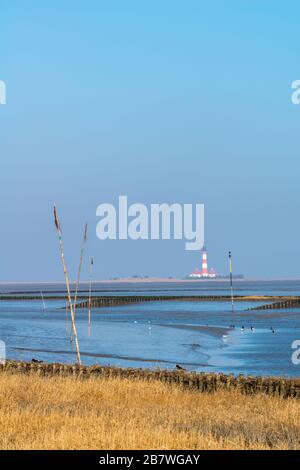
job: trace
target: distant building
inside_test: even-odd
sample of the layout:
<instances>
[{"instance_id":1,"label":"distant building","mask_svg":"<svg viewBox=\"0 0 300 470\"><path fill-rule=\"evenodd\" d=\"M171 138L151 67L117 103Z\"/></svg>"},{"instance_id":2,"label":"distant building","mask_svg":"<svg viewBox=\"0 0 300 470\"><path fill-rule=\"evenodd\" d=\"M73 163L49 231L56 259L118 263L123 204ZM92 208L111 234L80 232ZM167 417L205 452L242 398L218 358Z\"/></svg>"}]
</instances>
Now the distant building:
<instances>
[{"instance_id":1,"label":"distant building","mask_svg":"<svg viewBox=\"0 0 300 470\"><path fill-rule=\"evenodd\" d=\"M197 268L187 277L194 279L204 279L202 278L210 279L218 277L218 275L214 268L208 269L207 251L205 247L203 247L202 252L202 269Z\"/></svg>"}]
</instances>

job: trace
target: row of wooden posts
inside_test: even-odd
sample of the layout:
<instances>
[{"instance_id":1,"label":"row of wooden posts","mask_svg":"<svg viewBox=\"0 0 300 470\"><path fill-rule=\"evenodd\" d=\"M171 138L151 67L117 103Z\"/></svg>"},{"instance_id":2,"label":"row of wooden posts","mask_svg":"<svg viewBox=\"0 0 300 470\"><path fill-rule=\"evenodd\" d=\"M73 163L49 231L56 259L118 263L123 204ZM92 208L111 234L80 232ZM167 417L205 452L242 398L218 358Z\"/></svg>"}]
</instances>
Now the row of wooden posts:
<instances>
[{"instance_id":1,"label":"row of wooden posts","mask_svg":"<svg viewBox=\"0 0 300 470\"><path fill-rule=\"evenodd\" d=\"M127 295L121 295L119 296L94 296L91 300L90 306L95 308L118 305L137 303L155 302L176 301L190 302L217 301L227 301L231 300L231 296L217 295L197 295L193 296L183 295ZM251 310L267 308L275 308L276 305L300 305L300 298L291 298L283 297L281 301L275 303L271 301L280 299L280 297L274 296L270 296L267 298L264 296L252 298L248 296L234 296L234 301L247 301L252 300L256 302L264 300L270 300L271 303L261 306L254 307L246 310ZM86 308L89 303L89 299L82 299L79 303L78 301L76 308Z\"/></svg>"},{"instance_id":2,"label":"row of wooden posts","mask_svg":"<svg viewBox=\"0 0 300 470\"><path fill-rule=\"evenodd\" d=\"M119 305L138 303L154 302L175 301L191 302L208 301L225 301L231 298L228 296L198 296L176 295L122 295L118 296L106 296L96 297L94 296L91 300L91 307L101 307ZM77 308L87 308L89 300L83 300L77 304Z\"/></svg>"},{"instance_id":3,"label":"row of wooden posts","mask_svg":"<svg viewBox=\"0 0 300 470\"><path fill-rule=\"evenodd\" d=\"M100 378L98 379L117 378L134 380L159 381L169 384L176 384L184 388L195 390L202 392L215 392L221 390L238 390L242 393L252 395L260 393L278 396L285 398L300 398L300 379L269 377L236 376L232 375L209 373L201 373L181 371L174 371L126 368L122 368L103 366L87 366L60 364L36 363L30 362L8 361L0 366L0 373L10 373L33 374L49 377L57 376L62 377L73 377L77 379Z\"/></svg>"},{"instance_id":4,"label":"row of wooden posts","mask_svg":"<svg viewBox=\"0 0 300 470\"><path fill-rule=\"evenodd\" d=\"M248 309L249 310L278 310L292 308L299 308L300 306L300 299L299 297L297 298L287 299L277 302L270 303L256 306Z\"/></svg>"}]
</instances>

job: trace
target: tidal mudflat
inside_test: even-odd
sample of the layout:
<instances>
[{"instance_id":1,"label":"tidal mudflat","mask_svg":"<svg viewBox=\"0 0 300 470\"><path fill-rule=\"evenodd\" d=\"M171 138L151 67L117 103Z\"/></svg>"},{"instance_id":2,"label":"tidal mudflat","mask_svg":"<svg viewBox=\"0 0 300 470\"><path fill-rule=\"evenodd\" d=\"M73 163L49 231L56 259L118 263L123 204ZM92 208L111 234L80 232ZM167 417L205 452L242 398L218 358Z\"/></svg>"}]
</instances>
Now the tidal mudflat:
<instances>
[{"instance_id":1,"label":"tidal mudflat","mask_svg":"<svg viewBox=\"0 0 300 470\"><path fill-rule=\"evenodd\" d=\"M298 376L300 367L292 363L292 342L300 338L300 309L273 311L247 311L254 303L250 302L236 302L233 314L229 302L169 302L151 302L99 308L92 311L92 325L89 332L87 322L87 312L83 309L77 311L77 326L83 363L88 365L95 364L112 365L124 367L144 367L172 369L178 364L188 370L224 372L237 374ZM70 323L66 318L64 310L65 302L55 295L53 300L47 300L44 307L42 300L17 300L0 302L0 339L6 343L7 358L27 360L34 358L49 362L75 363L74 345L69 343ZM207 283L127 285L99 285L95 295L101 295L101 289L114 295L123 295L124 291L138 293L181 293L226 295L228 290L227 282ZM243 282L237 283L236 290L237 295L297 295L297 282ZM41 286L28 285L25 292L40 292ZM63 288L56 290L52 284L48 289L63 295ZM47 295L47 286L43 285L45 296ZM15 290L20 293L20 285Z\"/></svg>"}]
</instances>

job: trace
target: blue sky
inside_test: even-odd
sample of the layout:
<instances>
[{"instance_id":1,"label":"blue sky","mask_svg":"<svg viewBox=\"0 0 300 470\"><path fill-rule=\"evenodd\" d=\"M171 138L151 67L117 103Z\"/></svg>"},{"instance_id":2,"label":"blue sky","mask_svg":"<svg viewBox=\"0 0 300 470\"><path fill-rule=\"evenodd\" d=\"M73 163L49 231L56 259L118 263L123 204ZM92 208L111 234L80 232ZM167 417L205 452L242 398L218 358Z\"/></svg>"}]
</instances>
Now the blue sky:
<instances>
[{"instance_id":1,"label":"blue sky","mask_svg":"<svg viewBox=\"0 0 300 470\"><path fill-rule=\"evenodd\" d=\"M54 200L59 208L63 226L67 260L72 274L76 272L83 223L87 220L90 227L88 251L95 259L95 271L97 279L137 274L182 276L199 265L199 253L184 251L184 241L99 241L96 237L96 206L102 202L116 203L119 195L126 194L131 203L205 203L205 237L211 265L221 272L227 271L227 250L233 250L235 270L251 277L300 277L299 220L299 194L298 185L300 165L298 140L300 117L300 106L291 105L291 82L300 78L299 61L299 3L261 0L197 1L65 1L1 0L0 77L7 84L7 105L0 107L0 144L1 166L0 181L2 229L0 235L1 280L57 280L62 278L57 242L52 219L52 207Z\"/></svg>"}]
</instances>

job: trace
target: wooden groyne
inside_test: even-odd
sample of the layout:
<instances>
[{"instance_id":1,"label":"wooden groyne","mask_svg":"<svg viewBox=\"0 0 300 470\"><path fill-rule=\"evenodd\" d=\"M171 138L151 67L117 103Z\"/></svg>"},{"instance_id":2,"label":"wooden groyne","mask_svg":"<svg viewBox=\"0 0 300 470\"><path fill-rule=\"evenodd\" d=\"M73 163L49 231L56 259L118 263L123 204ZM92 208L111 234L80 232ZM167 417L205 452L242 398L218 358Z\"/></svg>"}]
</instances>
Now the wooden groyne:
<instances>
[{"instance_id":1,"label":"wooden groyne","mask_svg":"<svg viewBox=\"0 0 300 470\"><path fill-rule=\"evenodd\" d=\"M79 379L90 378L121 378L133 380L159 381L170 384L176 384L184 388L196 390L200 392L216 392L220 390L236 389L245 394L250 395L261 393L271 395L280 396L284 398L300 398L300 379L296 379L268 377L235 376L231 375L202 373L179 371L153 370L135 369L129 368L125 369L113 367L68 365L56 363L55 364L27 362L8 361L0 366L0 372L28 374L35 374L46 377L67 377L72 376Z\"/></svg>"},{"instance_id":2,"label":"wooden groyne","mask_svg":"<svg viewBox=\"0 0 300 470\"><path fill-rule=\"evenodd\" d=\"M10 295L0 295L0 301L41 301L41 295L17 295L14 294ZM60 295L45 295L44 294L43 299L48 301L55 300L67 300L67 298L66 294L62 294ZM78 297L76 298L83 300L88 298L88 296L84 296L78 295Z\"/></svg>"},{"instance_id":3,"label":"wooden groyne","mask_svg":"<svg viewBox=\"0 0 300 470\"><path fill-rule=\"evenodd\" d=\"M230 300L230 296L197 296L175 295L129 295L127 296L109 296L93 297L91 301L91 307L97 308L102 307L120 305L154 302L179 301L221 301ZM77 308L88 308L88 301L82 301L77 304Z\"/></svg>"},{"instance_id":4,"label":"wooden groyne","mask_svg":"<svg viewBox=\"0 0 300 470\"><path fill-rule=\"evenodd\" d=\"M276 310L285 309L296 308L300 308L300 297L292 297L276 302L261 305L250 308L247 310Z\"/></svg>"},{"instance_id":5,"label":"wooden groyne","mask_svg":"<svg viewBox=\"0 0 300 470\"><path fill-rule=\"evenodd\" d=\"M95 308L153 302L164 302L168 301L185 302L231 302L231 297L228 295L109 295L93 296L90 307ZM258 310L277 309L296 308L300 308L300 296L277 296L255 295L244 295L240 296L236 295L233 301L263 302L267 302L262 305L257 305L246 310ZM0 301L41 301L41 295L0 295ZM82 295L78 295L77 308L88 308L88 296ZM43 299L48 301L55 300L67 301L65 293L60 295L44 295Z\"/></svg>"},{"instance_id":6,"label":"wooden groyne","mask_svg":"<svg viewBox=\"0 0 300 470\"><path fill-rule=\"evenodd\" d=\"M110 306L131 304L153 302L179 301L198 302L208 301L212 302L231 301L231 296L223 295L181 295L131 295L125 296L109 296L93 297L91 303L91 307L97 308ZM291 299L290 297L278 296L234 296L234 301L252 301L256 302L281 300L280 301ZM77 304L77 308L88 308L88 302L86 299Z\"/></svg>"}]
</instances>

